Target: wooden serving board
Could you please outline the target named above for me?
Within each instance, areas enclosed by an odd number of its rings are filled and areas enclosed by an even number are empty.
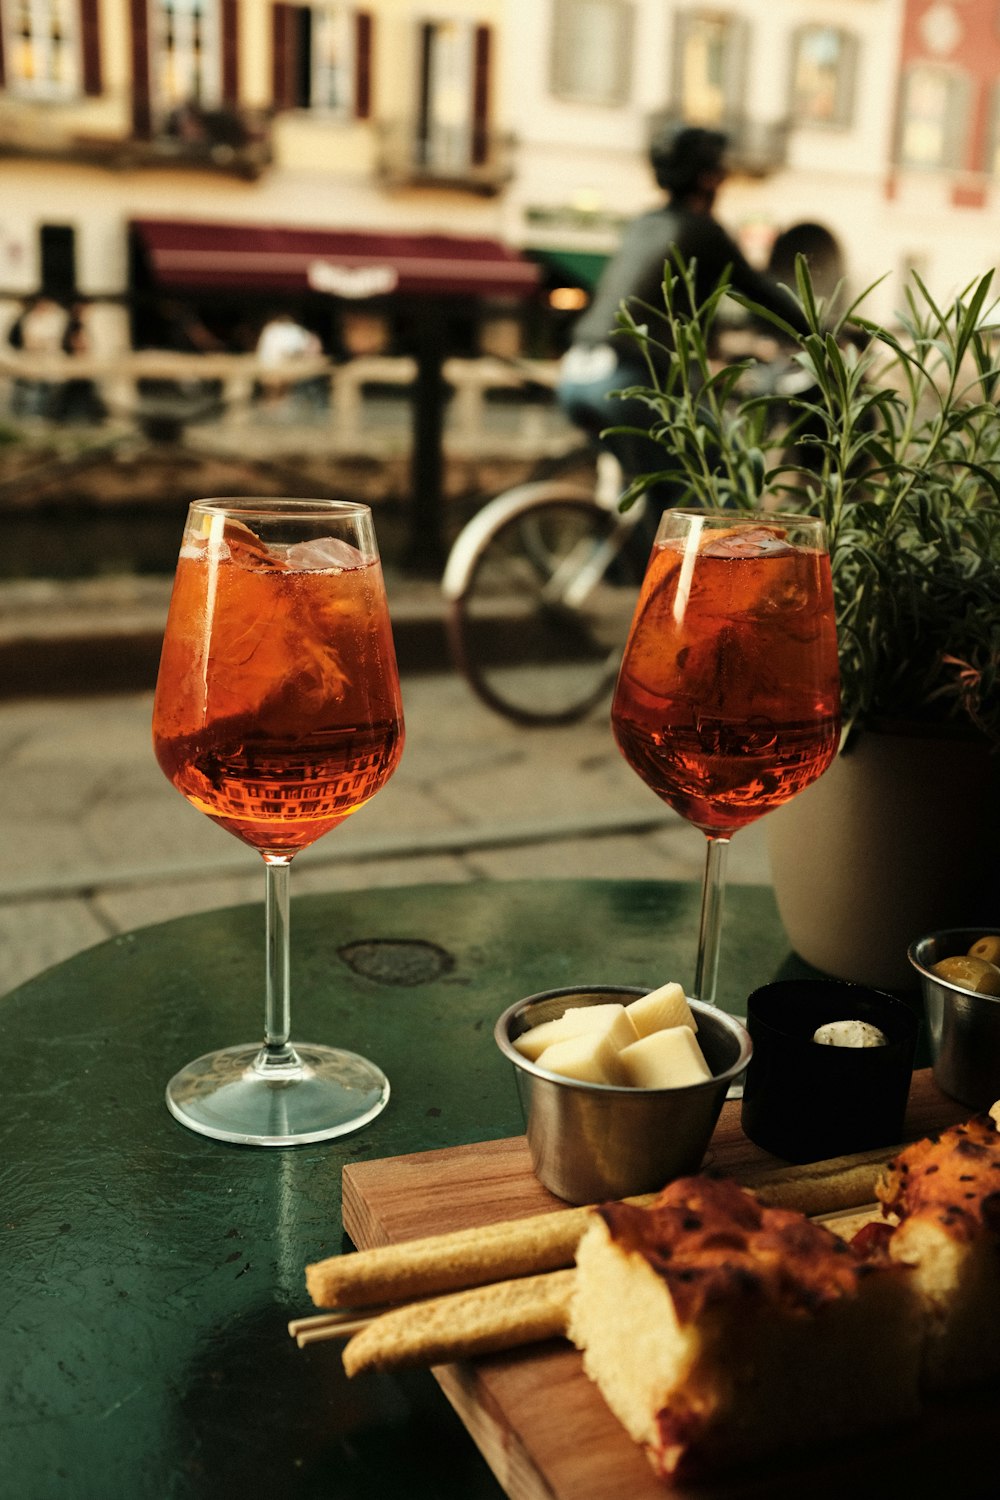
[[[994,1387],[933,1404],[919,1424],[860,1441],[809,1450],[799,1456],[750,1468],[710,1484],[681,1486],[661,1483],[584,1373],[579,1355],[567,1344],[555,1341],[514,1352],[435,1368],[433,1373],[511,1500],[663,1500],[666,1494],[686,1500],[809,1500],[854,1494],[948,1492],[969,1500],[996,1496],[996,1435],[1000,1418],[1000,1392]],[[524,1136],[344,1166],[343,1227],[359,1249],[548,1211],[563,1206],[534,1177]],[[904,1136],[910,1141],[968,1117],[968,1110],[938,1092],[929,1071],[914,1074]],[[780,1164],[741,1134],[738,1102],[726,1103],[706,1163],[721,1171]]]

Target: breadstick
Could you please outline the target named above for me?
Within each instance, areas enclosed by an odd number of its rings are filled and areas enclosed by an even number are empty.
[[[887,1147],[861,1154],[789,1167],[745,1170],[732,1174],[765,1205],[796,1209],[810,1216],[858,1207],[876,1201],[875,1185],[890,1160],[899,1148]]]
[[[342,1358],[349,1377],[368,1370],[433,1365],[489,1353],[564,1335],[575,1271],[564,1269],[544,1274],[502,1281],[396,1308],[375,1317],[345,1345]],[[868,1210],[835,1214],[826,1226],[839,1236],[848,1239],[873,1217]]]
[[[575,1270],[562,1270],[553,1273],[497,1283],[394,1309],[376,1318],[346,1344],[341,1357],[348,1377],[369,1370],[433,1365],[498,1351],[564,1335]]]
[[[410,1300],[520,1276],[531,1275],[572,1266],[578,1241],[587,1225],[590,1207],[564,1209],[521,1219],[407,1241],[326,1259],[306,1266],[306,1287],[315,1306],[324,1308],[365,1307]],[[893,1152],[886,1150],[793,1167],[744,1169],[731,1174],[766,1204],[799,1209],[809,1216],[856,1207],[875,1200],[875,1182]],[[644,1194],[625,1201],[647,1206],[657,1195]]]
[[[571,1266],[579,1240],[589,1220],[589,1207],[561,1210],[473,1229],[457,1231],[329,1258],[306,1267],[306,1286],[313,1303],[319,1307],[363,1307],[401,1301]]]

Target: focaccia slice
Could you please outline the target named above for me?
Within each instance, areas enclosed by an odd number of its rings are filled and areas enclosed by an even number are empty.
[[[894,1262],[908,1268],[926,1305],[922,1379],[929,1392],[978,1383],[1000,1374],[1000,1137],[990,1117],[980,1116],[946,1129],[938,1137],[909,1145],[895,1157],[877,1189],[885,1213],[900,1220],[885,1236],[887,1252]]]
[[[692,1176],[670,1184],[650,1209],[612,1202],[597,1209],[577,1251],[577,1277],[570,1303],[569,1336],[582,1351],[585,1370],[634,1440],[642,1444],[658,1474],[683,1478],[837,1435],[859,1432],[914,1416],[919,1409],[920,1311],[907,1271],[884,1260],[868,1265],[841,1239],[796,1211],[765,1207],[732,1182]]]

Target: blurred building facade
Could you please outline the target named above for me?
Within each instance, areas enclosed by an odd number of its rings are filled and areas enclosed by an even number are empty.
[[[91,342],[102,350],[138,345],[251,349],[262,322],[279,307],[293,311],[336,357],[410,350],[430,336],[456,353],[553,354],[628,217],[655,199],[644,155],[651,128],[665,116],[722,126],[731,134],[734,170],[719,209],[752,258],[789,276],[796,249],[804,249],[823,284],[843,273],[856,291],[886,275],[870,307],[886,316],[896,304],[900,274],[915,266],[943,296],[997,263],[1000,162],[1000,13],[992,0],[743,0],[709,6],[670,0],[369,0],[361,7],[334,0],[0,0],[0,338],[29,294],[89,300]],[[438,309],[431,330],[413,331],[427,300]]]
[[[519,243],[575,254],[610,247],[620,220],[653,197],[642,153],[652,123],[667,116],[723,128],[730,133],[734,171],[720,198],[719,211],[752,260],[791,280],[797,250],[808,254],[814,276],[825,289],[842,273],[855,293],[880,281],[868,308],[887,318],[899,304],[901,279],[914,268],[944,297],[998,264],[1000,254],[1000,8],[990,0],[752,0],[708,5],[617,0],[512,0],[506,24],[517,42],[522,107],[511,225]]]

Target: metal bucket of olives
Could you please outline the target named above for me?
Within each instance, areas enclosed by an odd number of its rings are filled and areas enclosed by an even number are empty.
[[[977,1110],[987,1109],[1000,1098],[1000,928],[971,927],[942,930],[922,937],[909,946],[908,958],[920,977],[934,1077],[947,1095]]]

